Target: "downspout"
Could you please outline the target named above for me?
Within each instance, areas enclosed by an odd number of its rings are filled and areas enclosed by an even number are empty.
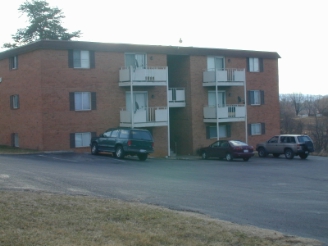
[[[169,109],[170,111],[169,102],[169,94],[168,77],[168,67],[166,67],[166,76],[167,80],[166,78],[167,86],[166,85],[167,89],[167,122],[168,128],[167,126],[168,132],[167,131],[168,141],[168,145],[167,148],[169,158],[170,156],[170,151],[171,153],[170,148],[170,118]]]
[[[134,107],[133,98],[133,89],[132,82],[133,84],[132,71],[132,66],[130,66],[130,92],[131,109],[131,128],[134,128],[134,109],[133,105]]]
[[[215,69],[215,95],[216,101],[215,99],[216,105],[216,119],[217,135],[217,139],[218,141],[220,137],[219,134],[219,117],[218,115],[219,111],[218,104],[219,106],[218,101],[218,80],[216,74],[217,76],[217,69]]]
[[[248,143],[248,129],[247,124],[248,120],[247,115],[247,103],[246,99],[247,101],[246,95],[247,95],[246,91],[247,93],[246,86],[246,72],[244,68],[244,96],[245,112],[245,138],[247,145]]]

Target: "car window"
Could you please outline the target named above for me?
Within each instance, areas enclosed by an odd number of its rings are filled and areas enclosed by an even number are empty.
[[[278,136],[275,136],[273,137],[267,142],[272,143],[277,143],[278,141]]]
[[[229,145],[229,143],[227,142],[222,142],[221,147],[228,147]]]
[[[288,137],[287,142],[288,143],[296,143],[295,137]]]
[[[306,142],[307,141],[312,141],[309,136],[299,136],[297,137],[299,142],[302,143]]]
[[[147,131],[140,131],[132,130],[131,133],[131,138],[134,139],[139,139],[152,141],[152,137],[150,133]]]
[[[216,142],[212,144],[212,147],[219,147],[220,146],[220,142]]]
[[[120,131],[120,138],[127,139],[129,138],[129,131],[128,130],[124,130],[124,129]]]
[[[104,135],[102,136],[106,137],[110,137],[110,136],[112,132],[113,131],[108,131],[102,134]]]
[[[115,138],[118,137],[119,131],[120,130],[113,130],[111,136],[111,138]]]

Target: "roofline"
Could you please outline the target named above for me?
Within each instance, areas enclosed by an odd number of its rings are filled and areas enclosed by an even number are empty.
[[[106,52],[138,52],[158,54],[177,55],[204,56],[211,55],[235,57],[254,57],[270,59],[276,59],[281,58],[277,52],[256,51],[248,50],[225,49],[219,48],[184,47],[176,46],[147,45],[137,44],[113,43],[90,42],[84,41],[74,41],[52,40],[39,40],[22,46],[4,51],[0,53],[0,60],[10,57],[34,51],[35,50],[59,50],[82,49]]]

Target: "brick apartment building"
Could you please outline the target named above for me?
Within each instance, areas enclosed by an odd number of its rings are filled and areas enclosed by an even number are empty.
[[[125,127],[146,128],[153,134],[155,145],[153,156],[166,156],[173,152],[182,155],[195,154],[198,148],[209,144],[219,138],[238,139],[253,145],[278,133],[280,128],[279,111],[278,63],[279,55],[274,52],[185,47],[101,43],[74,41],[53,41],[45,40],[36,42],[0,53],[0,144],[47,151],[65,151],[88,152],[91,135],[100,134],[108,128],[121,126]]]

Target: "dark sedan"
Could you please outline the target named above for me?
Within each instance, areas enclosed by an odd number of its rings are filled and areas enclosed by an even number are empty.
[[[200,156],[204,159],[207,159],[211,157],[215,157],[220,159],[224,159],[224,157],[227,161],[231,161],[235,158],[241,158],[245,161],[248,161],[254,154],[253,149],[254,151],[253,147],[241,141],[235,140],[218,140],[207,147],[201,148],[198,152]]]

